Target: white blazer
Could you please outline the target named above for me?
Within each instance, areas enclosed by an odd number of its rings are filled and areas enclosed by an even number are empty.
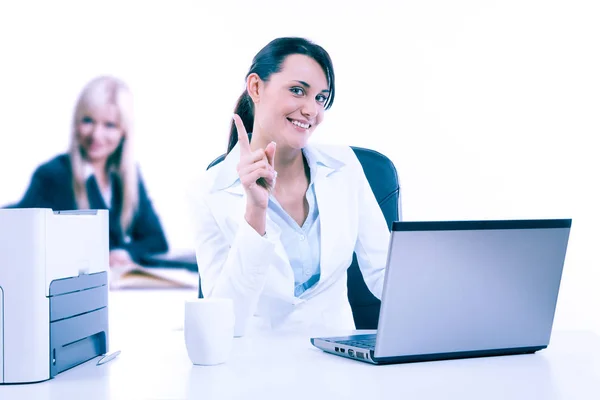
[[[381,298],[390,233],[384,217],[365,176],[361,165],[350,147],[319,145],[309,145],[304,150],[307,157],[321,163],[313,180],[319,209],[321,228],[321,241],[320,280],[298,298],[294,296],[294,274],[285,250],[279,238],[280,229],[267,215],[266,238],[259,235],[245,220],[246,194],[241,184],[230,185],[238,176],[236,168],[239,161],[239,146],[235,147],[221,163],[206,171],[192,190],[192,204],[195,246],[202,291],[205,297],[226,297],[234,300],[236,337],[257,329],[355,329],[353,318],[347,295],[347,271],[355,252],[367,286],[376,297]]]

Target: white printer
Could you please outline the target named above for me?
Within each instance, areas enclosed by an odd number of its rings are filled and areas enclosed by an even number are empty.
[[[108,281],[109,247],[108,210],[63,211],[55,212],[49,209],[0,209],[0,384],[30,383],[47,380],[59,373],[108,352]]]

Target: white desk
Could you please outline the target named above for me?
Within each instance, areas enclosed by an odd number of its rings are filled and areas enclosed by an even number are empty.
[[[411,399],[415,398],[448,399],[600,399],[600,337],[587,332],[554,332],[549,348],[534,355],[511,356],[380,366],[375,366],[326,354],[313,347],[307,336],[283,335],[235,339],[233,355],[227,364],[211,367],[193,366],[187,358],[183,336],[184,300],[196,296],[194,291],[133,291],[111,292],[109,309],[111,321],[110,329],[111,351],[123,350],[118,358],[102,366],[96,366],[97,359],[67,371],[46,382],[28,385],[0,386],[0,400],[25,399],[82,399],[86,400],[105,399],[277,399]]]

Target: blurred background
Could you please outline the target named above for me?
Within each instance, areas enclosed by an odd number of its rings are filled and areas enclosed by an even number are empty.
[[[228,129],[235,101],[244,89],[244,78],[254,55],[275,36],[304,36],[323,46],[333,58],[337,81],[336,102],[313,137],[315,141],[367,147],[383,152],[395,162],[401,181],[404,220],[518,219],[523,218],[574,218],[554,327],[566,329],[593,329],[600,334],[600,232],[600,162],[598,142],[600,121],[600,3],[593,0],[497,0],[346,1],[304,0],[298,3],[270,0],[202,2],[198,1],[53,1],[0,2],[0,206],[20,199],[36,166],[67,150],[73,107],[83,86],[96,75],[111,74],[124,79],[132,89],[135,98],[136,156],[148,189],[167,234],[171,248],[193,248],[187,195],[192,179],[226,149]]]

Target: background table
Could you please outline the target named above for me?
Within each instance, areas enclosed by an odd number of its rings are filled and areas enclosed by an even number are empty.
[[[269,334],[235,339],[232,356],[226,364],[211,367],[193,366],[187,358],[183,333],[184,301],[196,295],[195,291],[168,290],[158,291],[134,291],[110,292],[110,351],[122,350],[122,354],[114,360],[101,366],[96,366],[96,359],[58,375],[52,380],[37,384],[0,386],[0,399],[86,399],[248,399],[400,399],[404,398],[465,399],[600,399],[600,338],[592,333],[563,331],[554,332],[549,348],[532,355],[525,355],[376,366],[326,354],[311,345],[308,336],[300,334]]]

